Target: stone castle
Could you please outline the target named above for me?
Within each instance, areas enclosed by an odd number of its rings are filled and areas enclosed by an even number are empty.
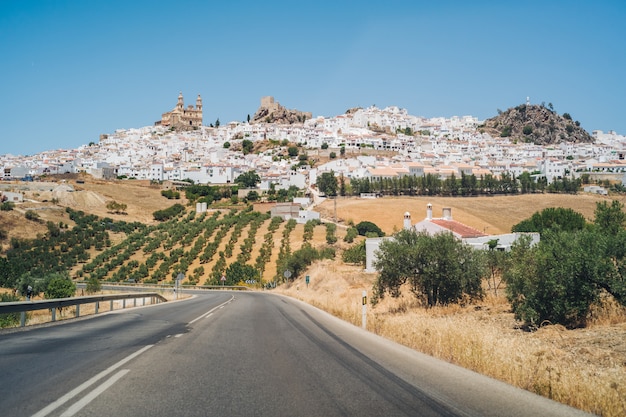
[[[181,130],[189,130],[198,128],[202,126],[202,100],[200,95],[197,96],[195,109],[191,104],[186,109],[184,106],[182,91],[178,97],[178,101],[175,108],[168,112],[162,114],[162,119],[154,124]]]
[[[303,112],[296,110],[287,109],[274,100],[274,97],[270,96],[261,97],[261,105],[252,118],[252,123],[262,123],[260,122],[283,124],[304,123],[305,120],[312,118],[312,113],[308,112]]]

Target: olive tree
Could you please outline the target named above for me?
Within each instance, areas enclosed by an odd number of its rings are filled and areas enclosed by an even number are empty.
[[[458,302],[467,298],[482,298],[483,294],[481,283],[485,271],[483,260],[479,253],[457,239],[450,232],[439,233],[432,236],[426,233],[403,229],[381,243],[374,266],[380,272],[374,287],[375,300],[382,299],[387,291],[393,297],[399,296],[401,286],[408,282],[412,293],[430,307]]]

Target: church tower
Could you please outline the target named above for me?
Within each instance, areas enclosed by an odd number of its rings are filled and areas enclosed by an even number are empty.
[[[183,97],[182,92],[180,92],[178,97],[178,101],[176,106],[176,110],[183,111],[184,105]]]
[[[196,110],[202,112],[202,100],[200,95],[199,93],[196,102]]]

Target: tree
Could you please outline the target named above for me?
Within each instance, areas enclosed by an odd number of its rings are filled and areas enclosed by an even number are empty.
[[[487,280],[489,289],[493,290],[495,296],[497,296],[502,280],[502,275],[506,267],[508,259],[508,253],[502,250],[497,250],[498,240],[500,239],[493,239],[487,242],[489,248],[485,255],[486,266],[489,272],[489,276]]]
[[[368,221],[363,221],[354,226],[357,230],[359,235],[364,236],[369,236],[373,235],[376,237],[381,237],[386,235],[377,225],[372,222]]]
[[[340,148],[340,155],[342,158],[345,156],[346,148],[345,150],[345,145],[342,145]]]
[[[40,220],[40,216],[35,211],[31,210],[26,210],[25,213],[25,218],[32,221],[39,222]]]
[[[340,174],[339,181],[339,193],[341,196],[345,196],[346,194],[346,183],[345,178],[343,172]]]
[[[226,285],[236,285],[242,282],[253,280],[258,280],[260,275],[258,270],[250,265],[236,261],[226,269],[225,274],[226,278]]]
[[[626,223],[626,215],[623,210],[623,204],[616,200],[613,200],[610,206],[606,201],[601,201],[596,204],[595,217],[594,224],[603,232],[607,233],[613,237],[623,230]]]
[[[253,190],[247,193],[246,199],[249,201],[255,201],[259,200],[259,195],[257,191]]]
[[[126,212],[127,205],[123,203],[118,203],[115,201],[108,201],[106,207],[110,212],[117,214],[121,214]]]
[[[248,139],[244,139],[242,142],[242,150],[244,155],[249,154],[253,151],[253,143],[252,141]]]
[[[286,257],[283,263],[278,269],[280,271],[289,270],[292,274],[290,279],[296,279],[313,261],[321,259],[334,259],[334,251],[330,248],[323,250],[318,250],[314,248],[307,242],[298,250],[294,251],[290,256]]]
[[[343,262],[348,263],[357,264],[366,267],[366,255],[365,240],[362,241],[347,249],[343,252],[342,257]]]
[[[12,313],[0,314],[0,328],[11,327],[17,326],[20,322],[20,313],[18,312]],[[0,303],[9,302],[14,302],[21,301],[19,297],[14,294],[10,293],[0,293]]]
[[[551,207],[535,213],[529,218],[517,224],[512,227],[512,232],[534,232],[543,233],[549,229],[557,228],[564,231],[570,231],[581,230],[585,227],[586,221],[583,215],[569,208],[557,208]]]
[[[337,186],[338,188],[337,179],[335,176],[334,171],[331,170],[330,172],[325,172],[318,176],[316,183],[319,191],[329,196],[337,196]]]
[[[484,266],[478,253],[454,237],[453,233],[441,233],[431,236],[424,232],[418,233],[413,230],[404,229],[394,235],[392,239],[385,240],[381,243],[378,253],[378,258],[374,265],[379,272],[374,288],[375,300],[382,299],[388,291],[393,298],[399,296],[401,286],[408,282],[412,293],[419,298],[428,306],[443,305],[458,302],[465,298],[482,298],[481,278],[484,272]]]
[[[259,176],[254,169],[238,176],[233,182],[240,184],[246,188],[254,188],[261,180]]]
[[[619,302],[623,305],[626,305],[626,230],[624,230],[625,218],[626,217],[623,211],[623,206],[619,201],[613,200],[610,206],[604,201],[597,203],[593,228],[601,238],[606,240],[605,251],[603,255],[608,259],[612,268],[610,272],[599,277],[595,283],[602,289],[606,291],[610,294]]]
[[[220,122],[219,118],[217,118],[215,123],[215,127],[218,128],[219,128],[220,124]]]
[[[354,239],[358,236],[358,230],[354,227],[349,227],[346,232],[345,236],[344,237],[344,241],[348,243],[353,243]]]
[[[537,326],[544,322],[564,325],[569,328],[584,326],[591,304],[598,300],[599,290],[597,282],[610,273],[613,268],[611,261],[605,255],[606,238],[590,229],[584,229],[572,232],[553,230],[546,232],[549,236],[534,247],[530,246],[529,238],[513,245],[511,256],[511,266],[505,272],[504,277],[507,284],[507,297],[517,318],[532,326]]]
[[[299,151],[297,146],[289,146],[287,150],[290,157],[295,157],[298,155]]]
[[[75,294],[76,290],[76,285],[67,274],[57,273],[53,273],[46,277],[47,284],[44,292],[44,296],[46,299],[67,298],[71,297]]]
[[[87,294],[92,294],[96,293],[101,290],[101,284],[99,280],[95,277],[92,276],[87,280],[86,289]]]

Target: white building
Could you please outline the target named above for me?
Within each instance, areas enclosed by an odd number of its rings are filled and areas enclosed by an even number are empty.
[[[531,244],[533,245],[538,243],[540,239],[539,233],[512,233],[496,235],[488,235],[476,229],[453,220],[451,208],[443,208],[442,217],[434,218],[432,212],[432,204],[427,204],[427,214],[425,219],[413,225],[411,222],[411,216],[408,212],[404,214],[403,229],[412,229],[418,232],[425,232],[432,236],[439,233],[451,233],[459,240],[475,249],[481,250],[485,250],[489,249],[489,242],[496,241],[496,250],[508,251],[521,235],[529,235],[531,238]],[[366,238],[366,272],[376,272],[374,265],[377,258],[377,252],[383,239],[390,239],[393,237]]]

